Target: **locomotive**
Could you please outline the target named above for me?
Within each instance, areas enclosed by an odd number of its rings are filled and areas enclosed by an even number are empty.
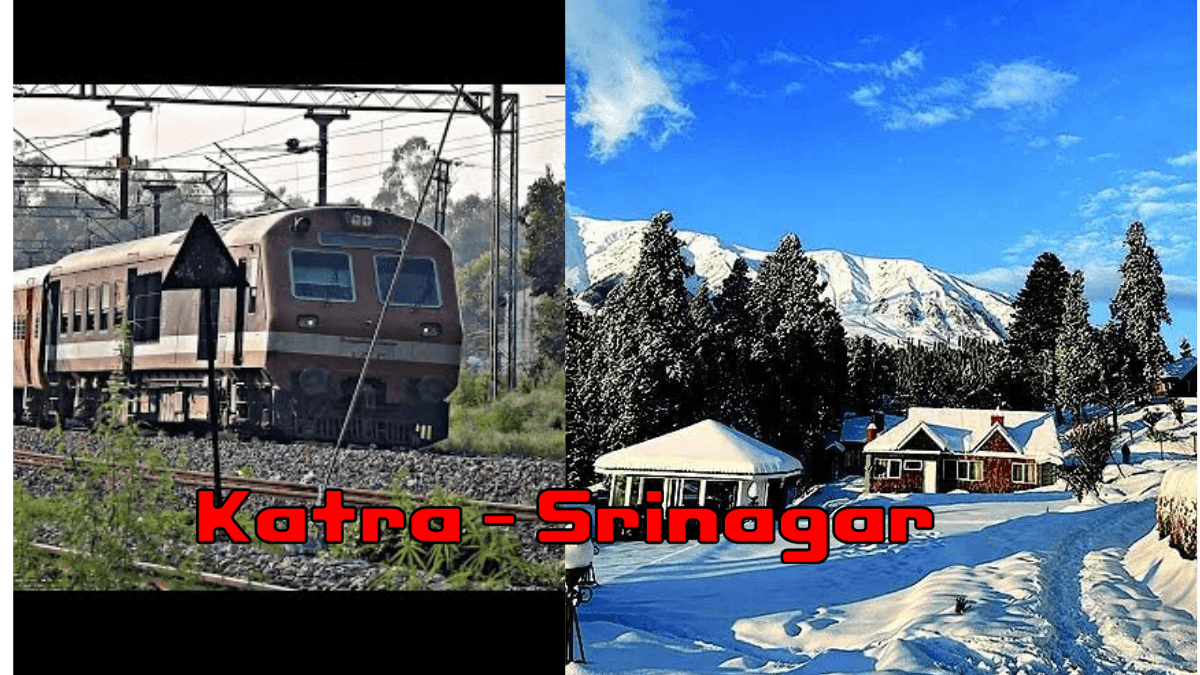
[[[388,212],[352,207],[313,207],[216,221],[214,225],[248,284],[211,293],[210,306],[216,324],[215,363],[218,417],[221,427],[242,435],[291,439],[338,440],[360,375],[363,380],[344,438],[349,443],[415,448],[447,437],[450,393],[457,387],[462,334],[451,247],[437,231]],[[92,418],[105,396],[110,378],[122,377],[128,390],[128,417],[153,424],[184,424],[208,419],[208,355],[200,290],[162,290],[162,282],[187,232],[175,232],[70,254],[54,264],[14,272],[14,419],[36,423]],[[401,255],[404,259],[366,371],[362,368]]]

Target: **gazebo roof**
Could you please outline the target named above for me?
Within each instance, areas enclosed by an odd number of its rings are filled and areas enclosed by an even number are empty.
[[[780,477],[799,473],[804,469],[799,460],[758,440],[712,420],[706,420],[690,426],[601,456],[595,462],[595,470],[602,473],[625,473],[647,475],[677,475],[684,474],[738,478],[761,478]]]

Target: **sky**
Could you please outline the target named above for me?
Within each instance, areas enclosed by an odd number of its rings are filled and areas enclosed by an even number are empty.
[[[727,243],[772,251],[786,232],[796,232],[807,250],[832,248],[867,256],[915,259],[988,288],[1016,295],[1039,253],[1053,251],[1070,271],[1083,269],[1094,325],[1108,321],[1130,221],[1141,220],[1163,267],[1173,325],[1163,325],[1163,337],[1174,354],[1183,335],[1196,345],[1197,16],[1195,2],[999,3],[987,7],[957,3],[860,3],[690,2],[569,0],[566,25],[568,206],[571,213],[605,219],[647,219],[662,209],[673,212],[675,228],[714,234]]]
[[[316,152],[286,154],[285,143],[295,137],[304,147],[316,144],[318,137],[317,123],[304,118],[305,110],[231,107],[188,104],[158,104],[149,112],[137,112],[131,118],[130,154],[140,160],[149,160],[151,165],[173,169],[219,169],[210,159],[238,169],[214,144],[219,143],[273,190],[284,187],[285,197],[297,195],[316,204],[318,188],[318,158]],[[435,149],[446,124],[445,113],[391,113],[350,111],[350,119],[334,121],[328,129],[327,201],[334,204],[352,197],[369,206],[382,183],[381,174],[390,164],[392,150],[413,136],[423,136]],[[120,117],[102,101],[12,98],[13,127],[61,164],[111,164],[120,151],[120,133],[87,139],[87,132],[120,127]],[[563,86],[504,85],[504,92],[519,94],[519,197],[523,202],[528,186],[551,168],[557,180],[565,178]],[[443,156],[462,162],[451,169],[451,199],[458,200],[472,193],[491,195],[491,140],[487,124],[476,116],[459,113],[452,120]],[[230,176],[231,208],[246,208],[262,202],[263,193],[242,180]],[[490,85],[468,85],[467,91],[491,91]],[[451,85],[431,85],[445,90]]]

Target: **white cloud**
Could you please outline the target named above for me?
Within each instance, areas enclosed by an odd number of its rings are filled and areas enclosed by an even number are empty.
[[[1107,152],[1105,153],[1100,153],[1095,155],[1091,155],[1088,157],[1088,161],[1095,161],[1109,159],[1116,159],[1120,157],[1117,153]]]
[[[898,130],[918,128],[931,128],[960,118],[959,114],[945,106],[938,106],[924,110],[909,110],[893,106],[890,114],[883,126],[889,130]]]
[[[730,80],[726,88],[727,91],[735,94],[752,98],[761,98],[766,97],[764,93],[751,90],[745,85],[735,80]]]
[[[904,52],[887,66],[884,71],[885,75],[894,79],[911,73],[922,68],[924,60],[924,53],[914,48],[910,48]]]
[[[876,34],[872,34],[867,36],[860,39],[860,44],[867,45],[872,45],[877,43],[883,39],[883,37]]]
[[[806,60],[803,56],[788,51],[782,48],[777,48],[767,54],[763,55],[760,59],[760,63],[773,64],[777,63],[792,64],[799,63]]]
[[[979,71],[986,81],[985,89],[976,95],[974,105],[979,108],[1009,109],[1027,107],[1048,110],[1078,78],[1074,75],[1054,70],[1026,61],[1008,63],[998,67],[987,65]]]
[[[1031,148],[1038,149],[1045,147],[1049,144],[1049,140],[1042,136],[1037,136],[1027,142],[1027,146]]]
[[[1182,166],[1196,163],[1197,155],[1196,149],[1191,152],[1182,155],[1166,159],[1169,164],[1176,166]]]
[[[861,107],[868,108],[874,108],[880,105],[878,98],[884,92],[885,88],[882,84],[876,83],[872,83],[859,88],[850,94],[849,99]]]
[[[803,89],[803,85],[801,83],[793,81],[786,84],[783,90],[784,96],[789,96],[799,92]]]
[[[1078,135],[1064,134],[1059,134],[1055,136],[1055,141],[1060,149],[1064,149],[1084,139]]]
[[[665,35],[666,5],[659,0],[626,0],[620,3],[595,0],[578,0],[567,13],[565,37],[567,66],[576,76],[571,84],[578,98],[578,108],[572,117],[577,126],[591,126],[591,155],[604,162],[615,156],[631,136],[649,136],[653,146],[658,147],[685,128],[695,115],[680,97],[681,80],[685,78],[688,64],[671,63],[667,54],[683,46]]]

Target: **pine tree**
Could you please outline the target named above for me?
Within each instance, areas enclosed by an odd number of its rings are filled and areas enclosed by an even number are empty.
[[[756,391],[759,385],[751,376],[751,354],[758,337],[758,326],[749,310],[752,284],[749,275],[749,268],[745,260],[738,258],[731,267],[731,273],[722,282],[720,291],[712,300],[716,340],[716,379],[713,396],[716,407],[710,406],[712,418],[755,438],[761,430],[753,403],[757,398]]]
[[[565,396],[566,416],[566,470],[568,486],[572,488],[583,488],[594,483],[593,463],[599,454],[600,447],[596,421],[603,416],[599,395],[598,370],[594,356],[592,338],[595,331],[595,319],[581,312],[574,299],[568,294],[565,299],[565,360],[566,382]]]
[[[1057,396],[1057,404],[1074,410],[1076,422],[1082,418],[1083,406],[1095,398],[1096,383],[1100,378],[1099,366],[1096,357],[1097,346],[1094,328],[1090,325],[1088,304],[1084,294],[1084,277],[1082,271],[1077,270],[1072,275],[1065,304],[1062,327],[1057,342],[1055,355],[1059,377]]]
[[[692,271],[680,252],[682,244],[671,227],[672,215],[664,211],[655,216],[644,234],[638,263],[628,279],[609,295],[601,312],[598,377],[602,378],[603,409],[607,417],[601,445],[609,451],[664,434],[684,426],[693,415],[689,406],[690,391],[696,383],[696,371],[693,354],[694,332],[689,311],[689,297],[683,281]]]
[[[1097,364],[1100,372],[1097,389],[1098,400],[1111,410],[1112,426],[1116,429],[1119,409],[1134,397],[1134,389],[1135,375],[1143,371],[1141,361],[1134,346],[1128,342],[1124,333],[1114,321],[1109,321],[1097,334]]]
[[[840,419],[846,372],[845,338],[839,315],[831,302],[819,296],[825,285],[820,283],[816,263],[803,252],[799,238],[790,233],[784,237],[776,251],[764,260],[752,289],[750,310],[757,320],[759,338],[752,351],[755,377],[763,384],[756,401],[762,440],[794,455],[809,454],[810,462],[823,448],[822,432],[835,426]]]
[[[1185,336],[1181,338],[1179,347],[1180,353],[1180,358],[1187,358],[1193,356],[1193,352],[1192,347]]]
[[[1026,409],[1043,409],[1047,403],[1055,401],[1056,377],[1054,355],[1057,338],[1060,331],[1069,276],[1061,261],[1052,253],[1044,252],[1034,261],[1024,286],[1013,304],[1014,315],[1009,330],[1008,346],[1011,359],[1009,363],[1022,386],[1013,395],[1016,400],[1011,401],[1016,407]]]
[[[1144,226],[1140,221],[1133,221],[1127,230],[1125,244],[1128,250],[1121,268],[1122,281],[1110,306],[1112,316],[1126,342],[1135,350],[1142,370],[1130,372],[1130,394],[1139,401],[1147,397],[1161,367],[1169,361],[1169,354],[1160,332],[1161,322],[1172,323],[1166,304],[1166,294],[1161,265],[1153,248],[1149,245]]]

